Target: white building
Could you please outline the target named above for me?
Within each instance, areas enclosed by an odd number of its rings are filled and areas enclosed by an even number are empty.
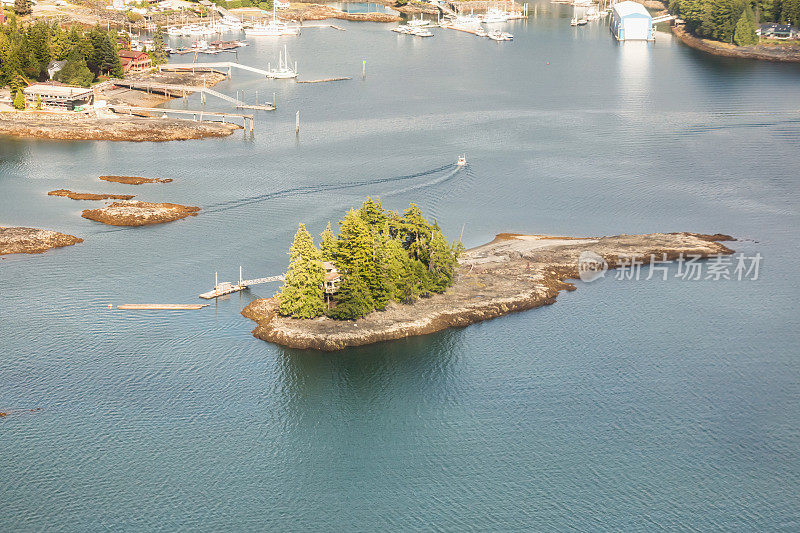
[[[654,40],[655,36],[655,31],[653,27],[652,18],[648,11],[641,4],[631,1],[624,1],[614,5],[612,13],[610,28],[612,32],[619,41],[634,40]]]

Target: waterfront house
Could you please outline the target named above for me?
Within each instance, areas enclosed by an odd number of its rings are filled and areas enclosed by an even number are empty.
[[[119,53],[120,60],[124,73],[133,73],[149,71],[152,67],[152,63],[151,59],[147,53],[133,50],[121,50]]]
[[[274,0],[274,5],[276,9],[289,9],[290,7],[290,2],[288,1]]]
[[[655,39],[655,32],[652,21],[652,17],[642,4],[631,1],[623,1],[614,5],[610,25],[610,29],[618,41],[637,40],[643,40],[650,41]]]
[[[58,110],[65,111],[72,111],[77,107],[89,104],[93,102],[93,90],[89,88],[65,85],[55,82],[49,82],[30,85],[22,90],[27,104],[27,105],[33,107],[40,101],[42,109]]]
[[[800,38],[800,30],[788,24],[768,23],[764,23],[757,28],[756,33],[762,37],[770,39],[795,39]]]
[[[333,294],[338,292],[341,279],[341,276],[338,270],[334,264],[330,262],[325,261],[322,263],[325,271],[324,286],[324,292],[327,294]]]

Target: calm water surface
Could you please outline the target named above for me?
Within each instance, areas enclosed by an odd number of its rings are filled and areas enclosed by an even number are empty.
[[[0,224],[50,228],[86,238],[83,244],[38,255],[0,258],[0,410],[15,411],[0,422],[0,530],[292,530],[315,531],[655,530],[660,529],[797,531],[800,526],[800,379],[797,275],[800,211],[800,66],[729,60],[702,55],[659,33],[656,43],[616,43],[603,25],[569,28],[570,9],[545,3],[531,5],[531,20],[506,25],[516,40],[500,44],[447,30],[425,40],[388,32],[389,25],[337,22],[348,30],[310,29],[286,41],[304,79],[352,75],[348,82],[302,85],[240,73],[215,88],[229,94],[244,90],[251,101],[277,98],[278,111],[258,115],[255,134],[237,132],[228,139],[166,143],[0,141]],[[369,194],[395,210],[417,201],[452,236],[463,230],[466,246],[481,244],[502,231],[584,235],[669,231],[726,232],[741,238],[733,248],[764,257],[758,281],[603,281],[582,285],[551,306],[460,329],[333,354],[288,350],[251,338],[252,323],[238,314],[251,299],[272,295],[277,286],[258,286],[200,310],[173,313],[109,311],[108,303],[194,302],[218,270],[222,279],[271,275],[285,269],[287,244],[301,220],[316,234]],[[45,196],[56,187],[91,192],[133,192],[142,200],[179,202],[205,207],[197,218],[154,227],[117,230],[79,217],[89,203]],[[282,42],[251,39],[238,60],[255,66],[275,62]],[[175,178],[173,184],[133,187],[97,181],[108,173]],[[469,169],[455,173],[449,166],[462,151],[468,153]],[[302,132],[294,135],[295,111],[301,110]],[[200,106],[197,96],[169,106]],[[209,99],[208,109],[229,109]]]

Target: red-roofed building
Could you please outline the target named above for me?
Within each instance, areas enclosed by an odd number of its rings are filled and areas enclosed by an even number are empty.
[[[152,61],[147,53],[143,52],[128,50],[121,50],[119,53],[120,60],[122,67],[124,73],[134,73],[147,71],[152,68]]]

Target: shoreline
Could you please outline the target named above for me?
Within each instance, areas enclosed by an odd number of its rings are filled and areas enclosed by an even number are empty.
[[[589,251],[601,256],[611,269],[619,267],[624,258],[633,257],[647,266],[653,256],[671,261],[683,255],[697,255],[703,258],[734,253],[717,241],[732,240],[729,236],[687,233],[665,234],[660,233],[593,238],[556,237],[536,235],[500,234],[491,242],[465,251],[456,272],[456,281],[445,293],[420,300],[413,304],[405,305],[392,302],[385,311],[377,311],[355,321],[338,321],[325,317],[308,320],[287,318],[277,315],[277,298],[255,299],[240,314],[258,323],[252,333],[256,338],[289,348],[331,351],[432,333],[453,327],[461,327],[508,314],[553,304],[561,290],[573,291],[577,287],[567,280],[579,279],[578,259],[583,252]]]
[[[789,63],[795,63],[800,62],[800,44],[788,51],[783,47],[778,46],[772,47],[767,47],[760,45],[749,47],[740,47],[697,37],[685,30],[683,26],[672,25],[671,29],[673,34],[686,46],[717,56],[747,59],[753,59]]]
[[[82,113],[30,109],[23,111],[12,110],[0,112],[0,135],[23,139],[98,141],[160,142],[225,137],[242,128],[240,125],[213,121],[198,122],[188,119],[116,114],[103,107]],[[165,95],[112,86],[98,89],[98,95],[111,104],[138,107],[150,107],[159,105],[176,98]],[[226,79],[225,75],[213,73],[209,74],[151,72],[143,75],[135,75],[134,79],[182,84],[204,84],[210,87]]]

